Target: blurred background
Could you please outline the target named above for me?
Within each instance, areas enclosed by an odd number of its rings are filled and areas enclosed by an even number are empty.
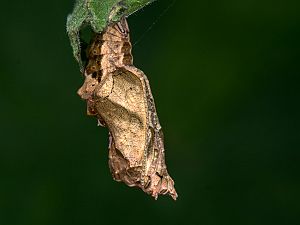
[[[156,201],[138,189],[113,181],[108,168],[108,130],[97,126],[96,119],[86,116],[86,105],[75,93],[84,80],[73,57],[65,29],[66,17],[73,9],[73,0],[59,1],[2,1],[0,19],[1,30],[0,79],[0,225],[24,225],[151,224],[252,225],[299,224],[300,182],[299,178],[300,166],[299,74],[300,30],[300,8],[299,1],[248,0],[244,1],[184,1],[160,0],[129,17],[132,42],[139,42],[133,46],[134,64],[146,73],[150,81],[159,116],[165,135],[166,159],[169,172],[174,179],[179,197],[175,203],[170,197],[162,196]],[[147,33],[147,29],[155,22],[153,26]]]

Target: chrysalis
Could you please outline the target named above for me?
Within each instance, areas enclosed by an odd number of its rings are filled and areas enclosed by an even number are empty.
[[[176,201],[177,195],[174,186],[174,182],[168,173],[165,163],[165,156],[162,130],[157,115],[153,98],[147,77],[142,71],[133,66],[133,59],[131,53],[131,45],[129,37],[129,30],[125,17],[121,21],[110,25],[100,34],[96,34],[92,41],[88,51],[88,61],[84,71],[85,81],[83,86],[77,91],[81,98],[86,100],[88,114],[97,117],[99,124],[108,127],[110,136],[109,153],[109,165],[113,178],[117,181],[121,181],[130,186],[136,186],[157,199],[159,194],[168,194]]]

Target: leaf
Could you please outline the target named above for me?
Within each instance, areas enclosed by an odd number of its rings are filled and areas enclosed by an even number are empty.
[[[101,33],[106,27],[109,23],[114,22],[120,21],[121,17],[127,17],[133,13],[144,7],[149,4],[156,0],[77,0],[74,7],[73,11],[67,18],[67,31],[73,51],[73,54],[79,65],[82,72],[83,67],[81,59],[80,40],[79,33],[84,25],[91,26],[92,30],[96,33]]]

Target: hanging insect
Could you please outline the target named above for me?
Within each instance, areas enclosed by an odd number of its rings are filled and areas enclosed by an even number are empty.
[[[162,130],[157,116],[153,98],[147,77],[142,71],[133,66],[133,60],[131,52],[131,45],[129,37],[129,29],[125,18],[122,18],[120,21],[107,26],[105,30],[99,34],[95,34],[88,51],[88,62],[84,69],[85,81],[83,86],[77,91],[81,98],[86,100],[88,114],[97,117],[99,125],[108,127],[110,136],[109,153],[109,165],[113,178],[117,181],[121,181],[130,186],[136,186],[157,199],[159,194],[169,194],[174,199],[178,198],[174,186],[174,182],[168,173],[165,163],[165,158],[163,136]]]

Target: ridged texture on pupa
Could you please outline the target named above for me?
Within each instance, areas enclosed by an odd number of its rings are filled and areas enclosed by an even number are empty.
[[[117,181],[121,181],[130,186],[135,186],[140,188],[145,192],[151,195],[156,199],[159,194],[169,194],[174,200],[178,197],[174,187],[174,182],[167,172],[165,161],[165,155],[162,130],[157,115],[153,98],[147,77],[142,71],[133,66],[128,25],[124,18],[119,22],[108,26],[103,33],[95,35],[88,51],[88,61],[85,70],[85,74],[86,78],[83,86],[79,89],[78,94],[87,101],[87,108],[88,114],[97,117],[100,125],[107,126],[110,134],[109,155],[109,165],[113,178]]]

